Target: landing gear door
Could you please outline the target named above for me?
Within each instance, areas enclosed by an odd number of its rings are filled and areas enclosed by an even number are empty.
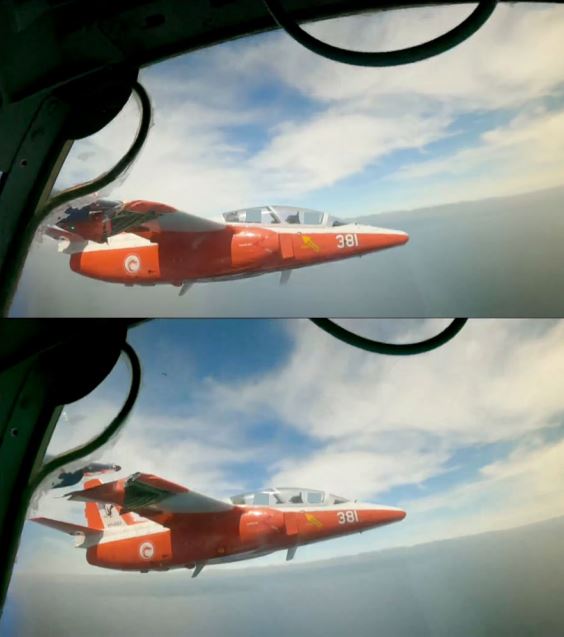
[[[298,522],[297,518],[298,514],[295,512],[287,512],[284,514],[284,518],[286,533],[288,537],[293,537],[297,536],[298,532]]]
[[[281,254],[283,259],[290,259],[294,258],[293,235],[289,233],[280,233],[280,244]]]

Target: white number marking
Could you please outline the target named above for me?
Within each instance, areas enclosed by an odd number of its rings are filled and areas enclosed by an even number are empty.
[[[341,234],[337,235],[336,234],[337,246],[340,249],[347,247],[354,247],[359,245],[358,236],[355,234],[348,234],[344,235]]]
[[[337,513],[339,524],[344,524],[357,522],[359,521],[358,514],[357,510],[349,510],[347,511],[342,511]]]

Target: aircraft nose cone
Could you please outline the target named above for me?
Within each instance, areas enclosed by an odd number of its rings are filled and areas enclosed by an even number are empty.
[[[383,521],[392,522],[397,522],[402,520],[406,517],[406,513],[404,510],[397,508],[390,507],[388,508],[379,510],[378,513]]]
[[[394,507],[390,507],[374,506],[366,509],[362,512],[361,516],[368,523],[370,527],[384,524],[388,524],[401,521],[406,517],[406,513],[404,510]]]
[[[365,226],[360,237],[360,241],[361,251],[365,251],[370,252],[402,245],[409,241],[409,235],[405,232],[398,230],[379,229],[379,228]]]
[[[403,232],[398,232],[395,236],[396,245],[402,245],[408,242],[409,240],[409,236],[407,233]]]
[[[405,511],[404,510],[398,509],[399,510],[395,511],[394,519],[395,521],[399,521],[403,520],[406,516],[407,515]]]
[[[392,246],[397,246],[405,244],[409,241],[409,235],[405,232],[399,230],[390,233],[385,238],[387,241],[387,245]]]

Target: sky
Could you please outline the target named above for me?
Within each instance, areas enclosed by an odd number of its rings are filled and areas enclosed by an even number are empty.
[[[411,239],[405,246],[355,259],[298,270],[282,288],[278,273],[245,280],[195,284],[183,298],[173,286],[131,287],[89,279],[70,271],[68,255],[58,254],[53,239],[34,240],[19,284],[12,312],[16,316],[289,316],[561,316],[562,226],[560,214],[564,181],[564,58],[559,54],[564,36],[564,6],[547,4],[499,3],[487,24],[460,46],[432,59],[401,67],[374,69],[358,68],[327,61],[300,47],[282,32],[261,34],[190,53],[143,69],[139,77],[151,96],[154,115],[146,145],[126,176],[96,196],[160,201],[197,215],[216,217],[224,211],[269,203],[295,205],[323,210],[342,218],[370,217],[369,223],[407,231]],[[344,18],[307,25],[313,34],[336,44],[366,49],[392,49],[435,37],[462,20],[472,6],[424,8]],[[130,145],[139,122],[138,108],[133,97],[116,119],[98,134],[74,144],[57,182],[58,189],[101,174],[116,163]],[[413,224],[397,213],[384,218],[385,211],[412,210],[427,221]],[[540,192],[537,199],[516,201],[516,194]],[[480,210],[464,208],[465,199],[482,202]],[[436,224],[429,221],[426,206],[436,209]],[[439,206],[449,203],[455,207],[447,211]]]
[[[564,62],[559,53],[564,36],[564,7],[547,4],[509,6],[501,2],[490,19],[476,34],[456,48],[430,60],[399,67],[377,69],[350,67],[316,56],[279,31],[244,38],[168,60],[142,70],[141,80],[151,96],[155,115],[147,144],[131,172],[108,192],[113,198],[159,200],[197,215],[214,216],[229,209],[279,202],[320,209],[345,217],[526,192],[564,184],[564,150],[560,141],[564,135]],[[472,5],[404,10],[323,21],[306,27],[312,34],[333,44],[365,50],[387,50],[416,44],[448,31],[474,9]],[[74,144],[57,184],[61,188],[94,176],[112,166],[130,145],[138,123],[138,108],[132,99],[119,116],[100,133]]]
[[[307,320],[154,321],[132,328],[128,339],[140,356],[143,367],[142,391],[132,416],[117,440],[94,458],[122,465],[122,471],[109,477],[119,479],[137,471],[150,472],[216,498],[269,486],[298,486],[321,489],[353,499],[401,507],[408,513],[404,521],[372,532],[300,548],[295,559],[301,563],[515,527],[564,514],[561,493],[564,486],[564,399],[561,389],[564,366],[564,322],[548,320],[471,320],[455,339],[436,351],[413,357],[385,357],[360,351],[332,338]],[[58,453],[88,439],[106,425],[122,404],[128,380],[127,366],[120,363],[104,383],[85,399],[66,407],[47,451]],[[82,550],[74,549],[70,537],[29,522],[25,526],[16,567],[17,573],[92,573]],[[405,321],[351,321],[343,323],[365,335],[396,342],[419,340],[443,329],[445,320]],[[37,498],[30,513],[83,524],[83,506],[63,499],[64,490],[53,490]],[[249,563],[254,566],[284,565],[284,554],[275,554]],[[222,568],[247,568],[244,563]]]

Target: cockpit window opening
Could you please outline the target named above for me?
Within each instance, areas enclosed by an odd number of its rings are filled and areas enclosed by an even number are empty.
[[[343,504],[350,501],[348,499],[336,496],[329,496],[331,497],[333,501],[332,503],[335,504]]]
[[[291,224],[299,224],[300,222],[299,216],[299,212],[296,212],[296,213],[288,215],[286,218],[286,223]]]
[[[256,505],[261,505],[259,506],[265,505],[265,506],[270,504],[270,494],[268,493],[260,492],[255,494],[253,504]]]
[[[347,225],[348,222],[340,220],[325,212],[315,210],[292,207],[292,206],[270,205],[268,206],[248,208],[244,210],[232,211],[223,213],[223,218],[226,223],[242,223],[265,224],[298,225],[328,227]]]
[[[314,491],[309,491],[307,494],[307,503],[310,504],[320,504],[323,502],[323,498],[324,494],[322,492]]]
[[[237,495],[230,498],[231,503],[238,505],[275,506],[309,505],[330,506],[334,504],[342,504],[350,501],[346,498],[333,495],[320,490],[303,488],[282,487],[278,488],[271,488]]]

